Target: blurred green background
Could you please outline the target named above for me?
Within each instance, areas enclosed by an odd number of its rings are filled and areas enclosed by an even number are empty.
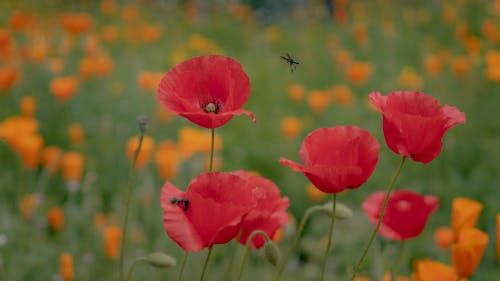
[[[477,227],[490,235],[490,241],[478,271],[470,280],[500,280],[499,262],[495,250],[495,215],[499,213],[500,135],[500,1],[346,1],[334,1],[333,10],[323,1],[125,1],[2,1],[0,8],[0,123],[24,112],[19,106],[28,95],[36,101],[37,134],[44,140],[38,155],[45,146],[57,146],[63,151],[75,151],[84,156],[83,178],[78,186],[68,184],[60,172],[52,174],[40,163],[30,168],[24,165],[19,153],[5,140],[0,142],[0,280],[61,280],[59,258],[63,251],[73,256],[75,280],[116,280],[118,260],[105,257],[105,226],[122,224],[130,162],[125,154],[128,140],[138,134],[136,118],[141,115],[149,116],[148,134],[155,142],[153,154],[166,139],[181,147],[180,129],[193,126],[185,119],[167,115],[156,99],[156,84],[163,74],[176,64],[194,56],[217,53],[232,57],[239,61],[250,78],[252,89],[251,96],[244,108],[255,114],[259,124],[253,124],[248,117],[236,117],[216,132],[223,142],[217,155],[221,171],[252,170],[273,180],[290,199],[290,214],[299,219],[307,208],[328,198],[308,193],[306,177],[278,164],[279,156],[298,161],[298,150],[305,135],[316,128],[340,125],[354,125],[367,129],[377,137],[382,147],[377,168],[367,183],[358,189],[341,193],[338,200],[354,209],[355,217],[336,226],[327,280],[345,280],[358,257],[372,227],[360,209],[361,202],[372,192],[386,188],[400,159],[384,145],[380,114],[368,105],[367,96],[371,91],[389,92],[402,89],[422,91],[439,99],[441,103],[455,106],[467,114],[467,123],[454,128],[445,135],[442,154],[428,165],[408,161],[396,187],[440,196],[441,204],[421,236],[408,243],[402,273],[409,276],[416,258],[431,258],[450,264],[449,252],[437,249],[432,237],[435,228],[450,225],[451,201],[457,197],[469,197],[485,205]],[[181,259],[183,252],[165,235],[158,195],[165,180],[152,154],[149,163],[137,172],[133,199],[126,266],[136,257],[154,251],[162,251]],[[325,244],[328,218],[317,216],[307,225],[304,237],[285,274],[284,280],[316,280]],[[175,163],[179,166],[170,181],[184,189],[191,179],[204,170],[206,152],[200,152]],[[373,252],[362,270],[363,275],[373,274],[373,268],[389,268],[395,258],[395,242],[379,240],[377,248],[385,253]],[[275,270],[257,253],[252,255],[244,280],[270,280]],[[231,246],[216,246],[207,280],[219,280],[225,270]],[[166,280],[176,278],[178,269],[156,270],[138,264],[133,279]],[[57,97],[50,85],[58,77],[70,77],[78,83],[65,101]],[[197,280],[205,253],[190,255],[185,280]],[[65,221],[58,230],[50,226],[49,209],[60,207]],[[301,63],[293,73],[280,57],[288,52]],[[69,127],[77,122],[84,133],[80,141],[71,138]],[[290,225],[285,232],[279,247],[286,250],[295,225]],[[284,117],[293,117],[293,123],[283,122]]]

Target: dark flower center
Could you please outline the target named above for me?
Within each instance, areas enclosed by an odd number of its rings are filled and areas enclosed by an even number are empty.
[[[213,113],[217,114],[218,113],[222,110],[223,106],[221,102],[217,100],[216,101],[208,102],[201,105],[202,109],[207,113]]]

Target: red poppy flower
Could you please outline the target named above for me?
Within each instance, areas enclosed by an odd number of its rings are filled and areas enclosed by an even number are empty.
[[[302,172],[311,182],[315,186],[322,191],[328,193],[337,193],[347,189],[354,189],[358,187],[366,181],[372,173],[378,160],[379,144],[377,140],[366,130],[353,126],[336,126],[338,127],[323,128],[317,129],[308,135],[304,140],[299,152],[299,156],[305,165],[301,165],[284,158],[280,158],[280,163],[289,167],[295,171]]]
[[[423,196],[410,190],[401,190],[391,193],[383,219],[379,231],[380,235],[389,239],[400,240],[404,240],[418,236],[423,230],[431,213],[435,211],[439,205],[439,198],[435,196]],[[375,225],[377,224],[385,196],[384,191],[379,191],[372,194],[363,202],[362,206],[370,221]]]
[[[392,93],[387,96],[383,96],[378,92],[373,92],[369,96],[372,103],[383,115],[383,127],[385,139],[387,144],[392,151],[405,157],[410,157],[415,161],[425,163],[431,162],[440,152],[442,148],[442,138],[445,132],[452,127],[458,124],[465,123],[466,120],[465,113],[461,112],[455,107],[446,105],[442,108],[436,99],[423,93],[412,91],[398,91]]]
[[[206,247],[210,247],[215,244],[224,244],[236,237],[241,228],[241,223],[243,219],[255,205],[254,196],[245,179],[233,173],[214,172],[201,174],[191,181],[186,192],[177,189],[172,183],[168,182],[162,187],[161,204],[164,211],[164,227],[168,236],[186,251],[199,251]]]
[[[175,66],[163,76],[158,88],[158,96],[160,103],[173,113],[184,117],[198,125],[207,128],[217,128],[222,126],[226,123],[235,115],[245,114],[250,116],[255,123],[256,121],[252,113],[241,108],[248,100],[250,93],[250,87],[249,78],[243,70],[241,64],[231,58],[219,55],[210,55],[192,58]]]
[[[279,188],[270,180],[260,176],[256,176],[244,171],[241,171],[237,173],[247,180],[250,188],[252,189],[257,204],[253,210],[248,213],[242,223],[242,232],[239,241],[241,244],[245,245],[252,232],[256,230],[263,230],[272,239],[277,230],[288,223],[288,214],[286,210],[289,206],[289,201],[287,197],[281,197]],[[252,246],[254,248],[259,248],[263,246],[265,242],[264,237],[257,235],[253,237]]]

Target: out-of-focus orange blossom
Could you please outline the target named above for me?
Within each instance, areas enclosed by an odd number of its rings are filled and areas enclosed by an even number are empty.
[[[109,260],[113,260],[117,258],[119,253],[121,240],[122,238],[122,233],[121,228],[115,225],[109,225],[111,226],[107,226],[104,230],[104,241],[105,255]]]
[[[84,158],[81,153],[75,152],[67,152],[62,155],[61,165],[63,176],[66,181],[79,181],[82,179],[83,171]]]
[[[22,115],[28,117],[32,117],[35,115],[37,103],[36,104],[36,99],[32,96],[25,96],[21,99],[20,104],[20,110]]]
[[[63,252],[60,256],[60,274],[63,281],[72,281],[74,278],[74,273],[73,258],[71,254],[67,252]]]
[[[305,95],[305,89],[302,85],[294,83],[289,86],[289,91],[288,91],[290,99],[295,102],[299,102],[303,100]]]
[[[62,156],[62,149],[56,146],[46,146],[43,151],[42,154],[42,165],[47,169],[52,172],[54,172],[58,170]]]
[[[77,88],[78,84],[76,77],[72,76],[63,76],[65,77],[60,77],[53,79],[50,83],[50,90],[53,95],[59,100],[61,101],[65,101],[69,99],[69,98],[73,96]]]
[[[11,67],[8,66],[4,67],[0,67],[0,94],[3,94],[7,92],[19,78],[20,75],[18,70],[14,67]]]
[[[87,31],[91,28],[92,24],[92,18],[89,14],[85,13],[66,13],[61,16],[61,23],[66,30],[72,34],[77,35],[83,33]]]
[[[29,220],[31,219],[33,210],[37,207],[38,207],[41,202],[40,198],[38,195],[34,194],[27,194],[21,199],[20,206],[20,211],[22,216],[24,220]]]
[[[147,90],[156,91],[161,80],[164,74],[162,73],[154,72],[144,71],[138,74],[138,82],[141,88],[145,90]]]
[[[155,143],[153,139],[149,136],[145,135],[143,138],[142,143],[135,165],[135,167],[139,169],[143,167],[148,164],[152,153],[154,149]],[[126,146],[126,154],[129,160],[132,161],[134,160],[134,157],[140,140],[138,136],[130,138]]]
[[[165,179],[172,179],[176,175],[180,161],[180,156],[176,145],[173,141],[169,140],[165,140],[160,143],[156,152],[154,156],[158,171],[161,177]]]
[[[64,214],[63,210],[59,207],[53,207],[48,211],[47,216],[48,221],[51,228],[53,230],[57,231],[61,229],[64,223]]]
[[[292,116],[287,116],[281,119],[281,128],[282,132],[286,139],[287,138],[296,138],[301,132],[303,127],[303,123],[299,118]]]
[[[84,135],[84,132],[82,127],[80,123],[71,123],[69,127],[69,138],[71,142],[73,145],[77,145],[81,143],[83,139]]]
[[[319,90],[314,90],[309,93],[307,98],[308,104],[312,111],[316,113],[320,113],[325,111],[328,106],[330,105],[331,99],[331,98],[328,92]]]
[[[351,62],[351,63],[347,65],[346,74],[347,78],[352,84],[357,85],[363,84],[367,82],[367,81],[370,77],[372,73],[372,67],[370,63],[366,62]]]
[[[326,194],[317,188],[312,184],[308,184],[306,187],[306,192],[307,196],[310,200],[314,202],[318,202],[322,200],[326,197]]]
[[[347,85],[335,85],[337,86],[332,86],[330,90],[333,102],[339,103],[341,105],[345,106],[349,106],[353,104],[354,97],[350,89]]]

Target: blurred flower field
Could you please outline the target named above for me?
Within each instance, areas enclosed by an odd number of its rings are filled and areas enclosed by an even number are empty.
[[[406,242],[403,258],[398,257],[398,242],[378,236],[359,274],[358,281],[375,280],[393,267],[394,260],[401,260],[398,280],[500,280],[500,164],[500,110],[500,1],[474,0],[446,1],[335,1],[331,16],[323,1],[248,1],[247,5],[232,1],[111,1],[7,1],[0,2],[0,280],[117,280],[129,175],[140,133],[137,120],[147,118],[147,128],[136,163],[126,244],[125,267],[129,267],[134,259],[155,252],[164,252],[182,262],[183,250],[165,234],[160,194],[167,180],[182,190],[193,178],[210,167],[211,132],[171,113],[158,101],[157,88],[164,74],[177,64],[199,55],[220,54],[239,61],[250,80],[251,94],[244,108],[254,113],[257,123],[245,116],[235,116],[228,125],[215,129],[213,171],[247,170],[272,180],[290,201],[288,224],[278,230],[272,238],[284,254],[307,208],[330,201],[331,197],[312,185],[304,176],[280,165],[280,156],[298,162],[298,151],[305,137],[316,128],[353,125],[366,129],[380,141],[380,151],[374,173],[359,189],[338,193],[338,201],[353,210],[352,218],[336,222],[331,253],[326,263],[326,280],[348,280],[378,217],[367,217],[362,205],[375,191],[385,191],[400,159],[385,144],[381,115],[367,96],[374,91],[385,95],[398,90],[412,90],[426,93],[444,103],[455,106],[467,115],[466,123],[450,130],[444,135],[442,152],[432,162],[424,164],[408,160],[395,187],[438,197],[440,206],[427,212],[432,213],[421,235]],[[324,251],[327,247],[329,216],[312,216],[283,274],[283,280],[318,280]],[[233,241],[225,245],[215,245],[206,280],[224,280],[230,257],[237,244]],[[264,259],[263,250],[251,252],[243,280],[273,280],[276,269]],[[132,280],[177,280],[178,268],[157,269],[137,263]],[[206,253],[190,254],[183,280],[198,280]],[[280,57],[288,53],[300,63],[294,70]],[[238,271],[243,253],[242,246],[236,254],[233,276]],[[452,272],[449,278],[434,279],[439,272]],[[474,230],[458,235],[464,224]],[[479,252],[467,252],[479,244]],[[460,256],[460,251],[471,254],[467,257]]]

